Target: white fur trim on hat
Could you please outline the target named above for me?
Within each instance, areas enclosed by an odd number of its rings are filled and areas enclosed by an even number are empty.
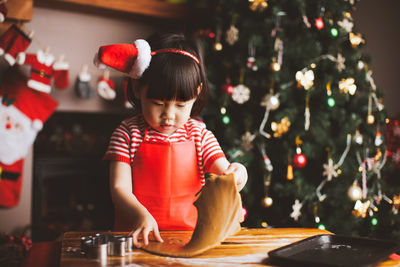
[[[36,131],[40,131],[41,130],[43,126],[43,122],[41,120],[37,119],[36,119],[32,121],[32,128],[36,130]]]
[[[4,49],[2,48],[0,48],[0,55],[3,55],[4,53]]]
[[[133,65],[130,72],[129,73],[130,76],[136,79],[140,78],[144,71],[149,67],[151,59],[151,50],[150,46],[147,41],[146,41],[142,39],[137,39],[134,43],[138,51],[138,54],[134,64]]]
[[[49,93],[50,93],[51,89],[51,86],[37,81],[32,79],[29,79],[27,85],[31,88],[42,92]]]

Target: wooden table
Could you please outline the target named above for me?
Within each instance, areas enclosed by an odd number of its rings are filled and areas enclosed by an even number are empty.
[[[269,229],[243,229],[236,235],[228,238],[220,245],[200,255],[193,258],[182,258],[164,257],[151,254],[139,249],[134,250],[123,257],[112,257],[108,256],[106,262],[98,260],[86,258],[80,251],[80,238],[83,236],[94,235],[94,232],[66,232],[63,237],[60,267],[64,267],[111,266],[197,266],[275,266],[268,263],[268,256],[267,252],[274,249],[311,236],[321,234],[331,234],[328,231],[316,229],[288,228],[271,228]],[[165,241],[179,239],[185,242],[190,240],[191,231],[164,231],[160,233]],[[400,266],[400,262],[388,259],[377,266]],[[128,234],[119,232],[105,232],[109,234]]]

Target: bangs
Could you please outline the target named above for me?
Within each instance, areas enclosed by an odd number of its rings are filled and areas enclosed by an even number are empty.
[[[197,90],[201,83],[201,72],[197,63],[192,59],[184,55],[171,53],[166,53],[154,56],[148,70],[143,74],[150,73],[157,73],[157,76],[147,79],[148,84],[147,97],[149,98],[170,101],[174,100],[181,101],[188,101],[198,96],[198,90]]]

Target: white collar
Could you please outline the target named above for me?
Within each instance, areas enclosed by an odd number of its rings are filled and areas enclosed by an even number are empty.
[[[52,54],[48,53],[46,53],[42,50],[38,50],[37,55],[37,59],[39,62],[48,66],[52,65],[54,61],[54,56]]]

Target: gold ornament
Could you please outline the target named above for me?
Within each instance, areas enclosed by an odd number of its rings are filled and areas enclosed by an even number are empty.
[[[274,132],[273,136],[278,138],[280,137],[287,132],[288,132],[289,128],[291,124],[288,118],[289,117],[283,117],[279,123],[275,122],[272,122],[271,124],[271,128]]]
[[[356,91],[357,87],[355,84],[355,82],[354,78],[348,78],[346,79],[342,79],[339,83],[339,91],[342,93],[349,93],[350,95],[354,95]]]
[[[356,202],[353,210],[352,213],[354,216],[359,217],[365,218],[367,214],[367,212],[371,204],[371,202],[369,200],[363,203],[362,201],[358,200]]]
[[[354,48],[357,48],[360,44],[365,42],[365,40],[363,39],[361,34],[356,34],[352,32],[350,32],[349,35],[350,42]]]
[[[293,175],[293,166],[290,164],[289,163],[287,170],[287,180],[293,180],[294,176]]]
[[[268,207],[272,206],[273,202],[273,199],[270,197],[267,196],[263,198],[262,203],[264,207]]]
[[[371,125],[374,124],[375,120],[375,119],[374,115],[370,114],[368,114],[367,119],[367,123]]]
[[[393,198],[393,207],[397,209],[399,209],[400,207],[400,195],[394,195]]]
[[[249,0],[250,4],[250,8],[252,11],[256,11],[257,10],[262,11],[268,7],[268,4],[266,0]]]
[[[297,71],[295,77],[298,83],[299,84],[304,87],[305,91],[306,90],[310,89],[313,85],[314,77],[314,72],[311,70],[304,70],[302,71]]]
[[[349,187],[348,191],[348,195],[351,200],[356,201],[361,199],[362,197],[362,190],[358,184],[357,181],[354,181],[352,185]]]

